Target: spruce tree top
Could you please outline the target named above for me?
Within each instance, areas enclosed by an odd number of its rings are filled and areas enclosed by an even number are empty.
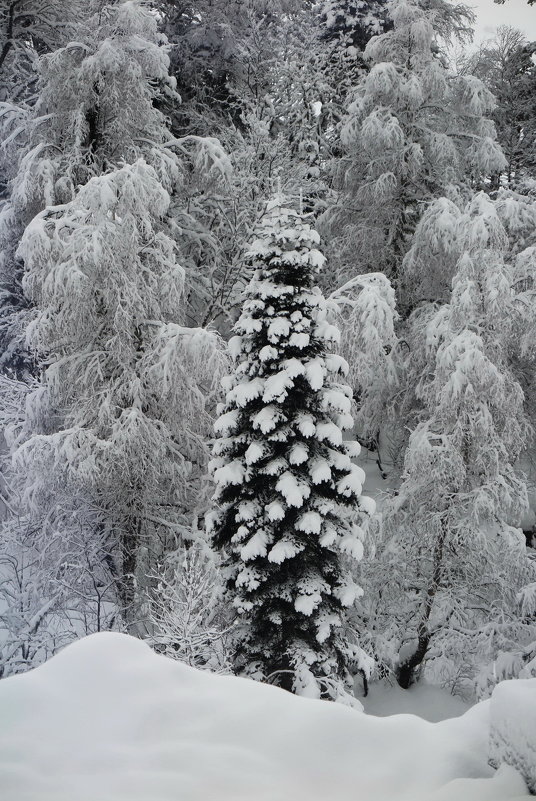
[[[270,203],[258,237],[247,256],[255,271],[230,345],[236,368],[226,385],[226,400],[220,409],[212,470],[217,487],[215,498],[220,507],[213,520],[215,544],[228,552],[230,570],[229,587],[235,606],[248,626],[241,652],[242,670],[263,679],[272,670],[295,672],[294,691],[325,685],[324,677],[346,677],[344,646],[339,635],[345,608],[352,605],[361,592],[347,569],[346,556],[358,560],[362,555],[362,519],[373,511],[373,501],[360,495],[365,473],[350,460],[360,451],[357,443],[343,442],[342,431],[352,426],[350,388],[339,381],[349,368],[343,358],[328,351],[340,334],[326,319],[326,303],[314,280],[325,259],[316,247],[320,237],[297,212],[284,207],[280,197]]]

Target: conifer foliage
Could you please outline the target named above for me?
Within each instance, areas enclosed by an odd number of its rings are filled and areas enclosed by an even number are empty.
[[[363,592],[355,583],[349,566],[362,557],[363,528],[375,504],[361,495],[364,472],[350,460],[360,451],[356,442],[343,442],[342,430],[352,427],[350,388],[342,382],[348,368],[344,359],[330,351],[340,332],[326,320],[326,303],[314,280],[325,259],[318,249],[319,235],[297,212],[283,206],[283,199],[277,198],[268,205],[259,236],[248,253],[249,262],[255,269],[231,346],[236,369],[225,385],[226,397],[216,424],[217,438],[212,465],[218,508],[210,520],[215,544],[227,554],[228,592],[241,620],[234,665],[236,671],[310,697],[343,697],[352,647],[342,639],[346,611]]]

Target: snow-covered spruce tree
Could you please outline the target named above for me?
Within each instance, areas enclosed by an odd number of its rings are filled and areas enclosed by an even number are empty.
[[[402,486],[384,511],[385,543],[375,567],[376,627],[379,649],[394,669],[402,688],[412,683],[424,662],[437,679],[455,685],[461,672],[465,677],[464,691],[469,691],[483,663],[491,663],[501,651],[517,649],[516,641],[523,636],[516,595],[531,576],[522,532],[512,526],[518,525],[527,505],[526,486],[514,467],[527,442],[530,431],[523,404],[523,392],[510,367],[510,338],[518,314],[512,289],[512,272],[504,258],[509,243],[493,202],[483,193],[478,193],[465,210],[457,225],[459,257],[450,304],[414,321],[425,329],[421,337],[429,356],[415,393],[423,405],[421,419],[409,439]]]
[[[362,557],[363,528],[375,505],[361,494],[364,472],[350,460],[360,451],[357,443],[343,442],[342,431],[352,426],[350,388],[341,381],[348,368],[343,358],[329,351],[340,332],[326,320],[326,303],[314,280],[325,259],[318,250],[319,236],[297,212],[285,207],[282,197],[276,197],[269,205],[258,236],[247,256],[255,269],[231,346],[236,369],[227,382],[226,399],[217,422],[212,471],[217,488],[214,499],[219,507],[210,521],[214,544],[227,555],[228,594],[239,615],[239,633],[234,663],[236,672],[276,684],[294,692],[315,697],[340,698],[348,686],[348,664],[355,652],[344,636],[345,612],[363,592],[354,581],[351,564]]]
[[[205,330],[184,327],[183,269],[176,262],[176,245],[162,228],[170,200],[154,169],[141,160],[114,172],[90,180],[69,203],[47,209],[35,218],[24,234],[20,250],[26,269],[23,288],[38,311],[28,333],[29,344],[46,367],[41,388],[33,395],[14,457],[22,499],[41,537],[56,542],[65,549],[81,535],[108,543],[108,566],[115,576],[123,613],[130,623],[138,612],[147,572],[183,535],[187,537],[192,517],[203,512],[203,485],[206,468],[205,438],[210,427],[207,410],[224,361],[218,337]]]
[[[448,71],[437,42],[467,31],[470,16],[466,9],[440,0],[428,4],[417,0],[392,0],[388,6],[394,25],[392,30],[371,39],[364,54],[371,64],[371,70],[357,87],[341,130],[341,140],[345,153],[337,169],[338,200],[325,219],[332,236],[336,236],[337,266],[332,281],[341,283],[357,273],[383,271],[392,281],[399,278],[403,259],[422,211],[431,199],[445,195],[456,199],[460,188],[476,186],[482,178],[503,168],[505,159],[495,140],[494,125],[484,116],[494,108],[493,96],[480,81],[472,76],[455,76]],[[402,311],[413,305],[415,296],[420,290],[418,279],[404,284]]]

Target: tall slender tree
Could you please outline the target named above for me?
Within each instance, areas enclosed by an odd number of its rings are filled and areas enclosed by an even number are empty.
[[[214,544],[227,554],[228,594],[239,615],[240,631],[235,659],[235,671],[311,696],[340,697],[349,686],[348,666],[351,653],[343,637],[345,614],[363,592],[355,583],[349,563],[362,558],[363,527],[375,504],[361,495],[364,472],[350,460],[360,451],[357,443],[343,441],[342,431],[352,427],[350,388],[342,382],[347,366],[344,360],[330,351],[340,332],[326,321],[326,303],[314,281],[324,262],[317,233],[297,212],[285,207],[280,196],[270,203],[257,240],[253,244],[247,256],[255,269],[231,346],[236,368],[226,384],[227,394],[216,427],[217,434],[212,469],[217,488],[215,500],[219,506],[212,521]]]

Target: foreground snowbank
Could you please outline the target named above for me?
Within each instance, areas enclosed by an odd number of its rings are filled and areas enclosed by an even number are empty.
[[[493,692],[491,708],[490,755],[493,764],[507,763],[518,769],[524,777],[531,791],[536,795],[536,679],[505,681],[499,684]]]
[[[504,766],[496,773],[488,766],[489,704],[479,704],[461,717],[434,724],[408,714],[378,719],[336,704],[294,697],[278,689],[235,678],[210,675],[155,655],[146,645],[123,634],[96,634],[70,646],[46,664],[29,673],[0,681],[0,794],[3,801],[327,801],[510,801],[527,796],[526,786],[514,769]]]

